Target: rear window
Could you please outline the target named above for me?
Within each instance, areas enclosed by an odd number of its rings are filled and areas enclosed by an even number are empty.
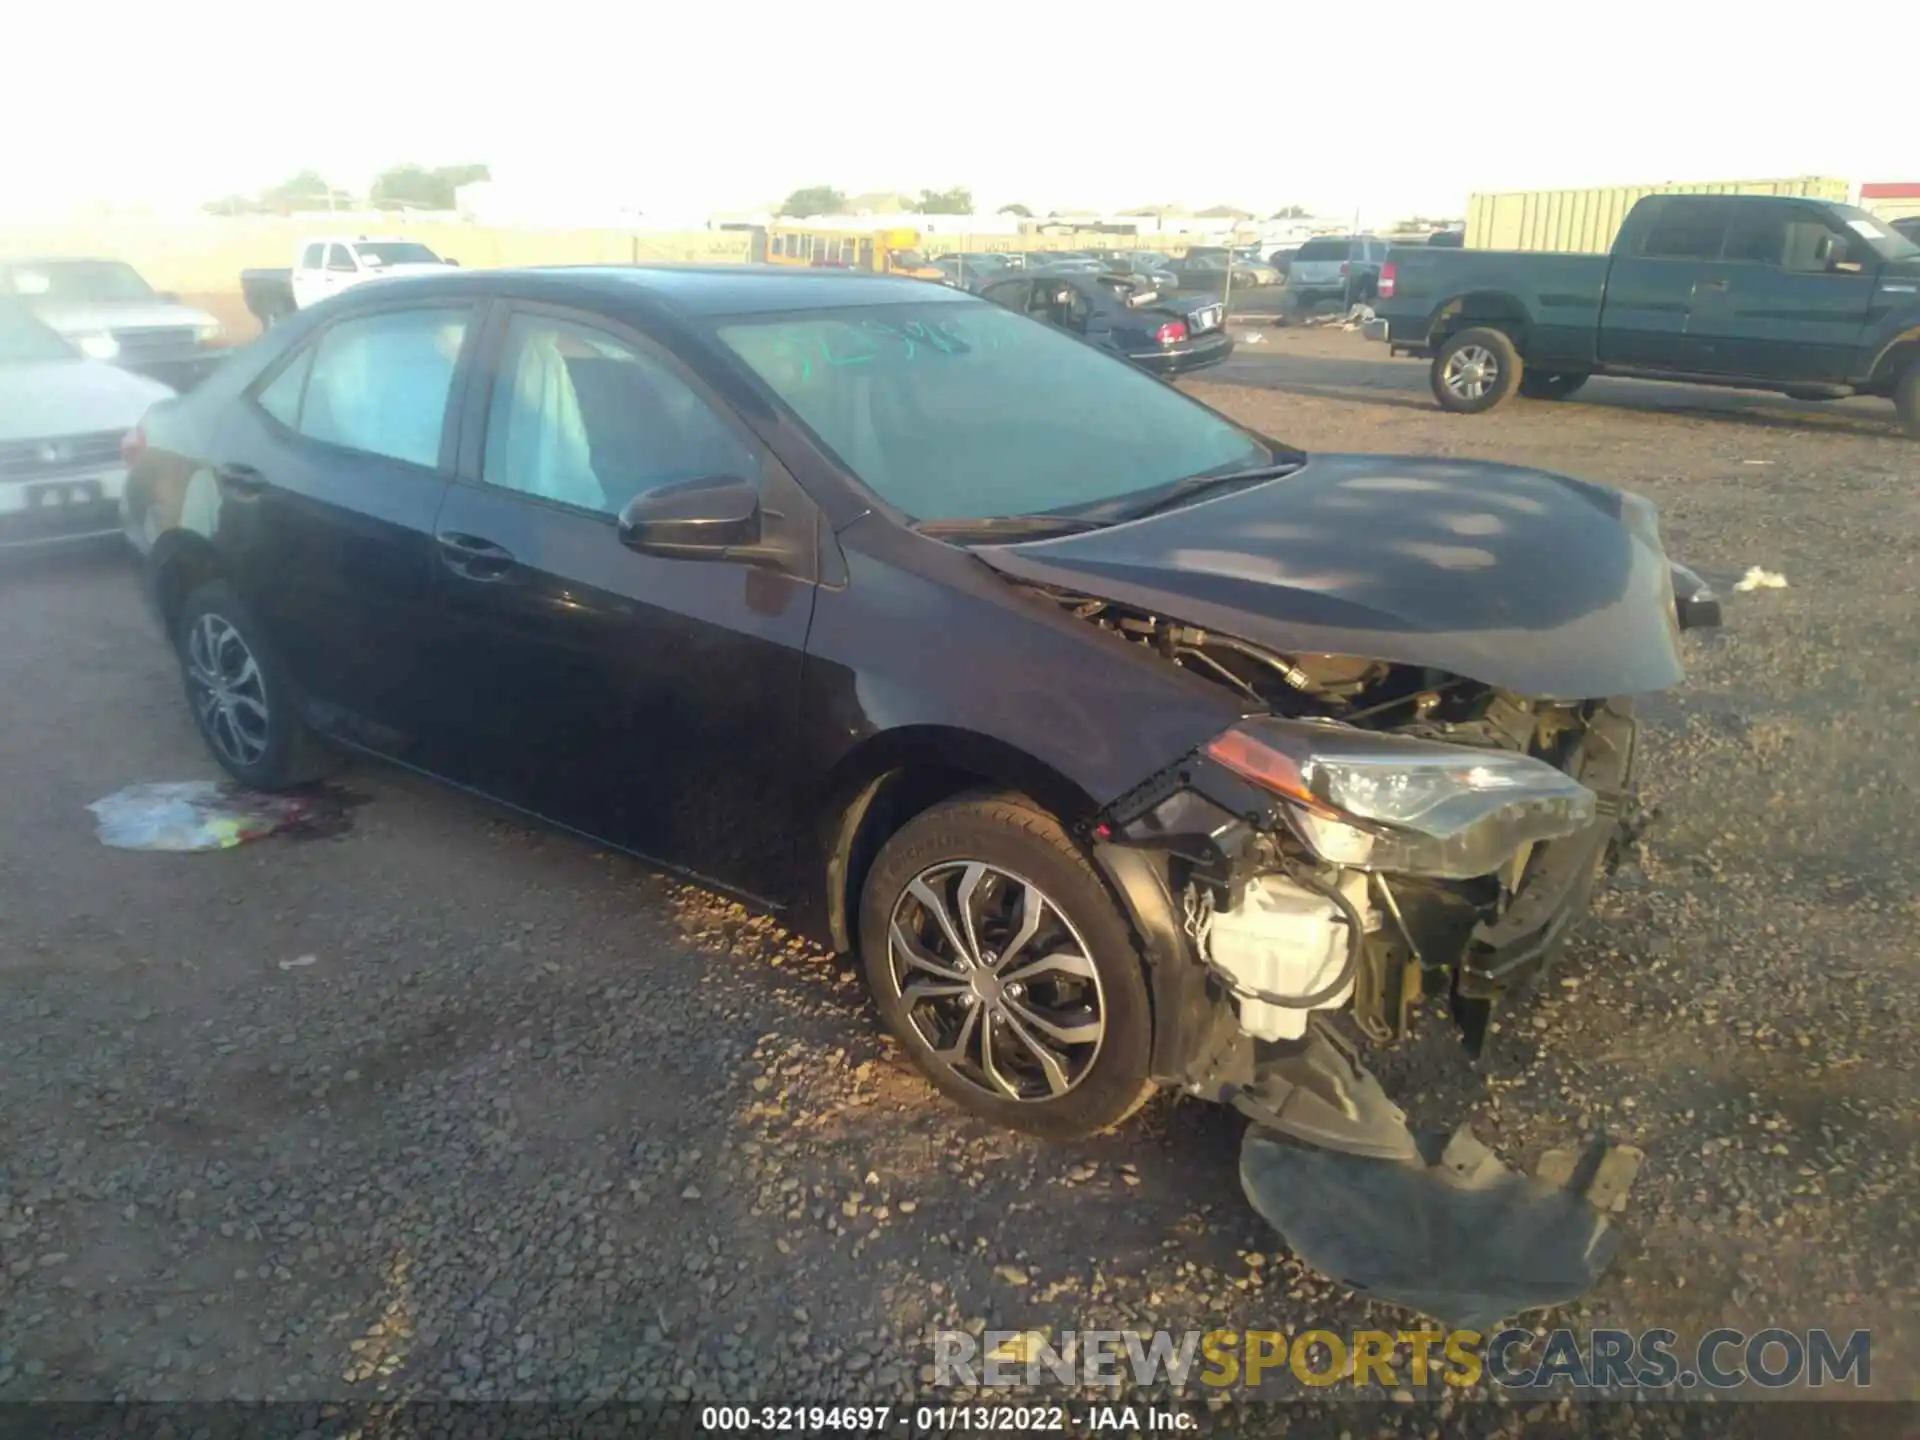
[[[1346,237],[1309,240],[1294,256],[1295,261],[1344,261],[1349,258],[1350,242]]]

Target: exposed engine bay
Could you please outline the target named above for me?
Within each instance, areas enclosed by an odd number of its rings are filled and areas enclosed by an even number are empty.
[[[1392,843],[1309,796],[1292,805],[1213,747],[1154,778],[1111,806],[1104,822],[1113,838],[1160,849],[1187,935],[1229,997],[1245,1036],[1259,1042],[1299,1041],[1313,1010],[1348,1008],[1368,1039],[1388,1043],[1405,1032],[1410,1008],[1425,992],[1445,998],[1472,1051],[1480,1048],[1495,997],[1536,969],[1584,901],[1595,871],[1637,822],[1628,782],[1633,726],[1623,702],[1535,700],[1436,670],[1344,656],[1291,654],[1088,595],[1028,584],[1026,588],[1076,616],[1241,696],[1249,708],[1294,722],[1305,746],[1357,765],[1362,758],[1341,736],[1427,743],[1415,756],[1429,766],[1452,746],[1495,754],[1563,777],[1559,823],[1503,831],[1514,843],[1471,853],[1441,857],[1434,846],[1408,847],[1410,869],[1392,865]],[[1558,912],[1542,945],[1503,946],[1503,928],[1534,935],[1535,910]],[[1537,888],[1543,898],[1533,907],[1522,904]],[[1474,760],[1450,750],[1455,766]]]

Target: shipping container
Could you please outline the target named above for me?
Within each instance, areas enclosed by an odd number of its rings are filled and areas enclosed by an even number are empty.
[[[1633,203],[1646,195],[1659,193],[1760,194],[1816,198],[1846,202],[1854,191],[1849,181],[1819,177],[1689,183],[1671,182],[1650,185],[1475,194],[1470,197],[1465,245],[1469,248],[1597,253],[1608,250]]]

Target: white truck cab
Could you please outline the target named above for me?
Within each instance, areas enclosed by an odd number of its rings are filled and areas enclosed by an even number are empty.
[[[421,242],[404,238],[363,236],[308,239],[301,245],[292,270],[291,282],[296,308],[304,308],[352,286],[380,277],[436,272],[455,267],[455,262],[441,258]]]

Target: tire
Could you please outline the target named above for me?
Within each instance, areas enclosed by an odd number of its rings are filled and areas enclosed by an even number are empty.
[[[1127,920],[1083,853],[1052,817],[1018,796],[974,794],[940,804],[909,821],[883,845],[864,883],[860,912],[860,951],[867,982],[884,1021],[933,1084],[965,1109],[1000,1124],[1056,1141],[1079,1139],[1112,1128],[1132,1114],[1150,1095],[1151,1017],[1144,965]],[[1031,917],[1040,929],[1022,943],[1018,932]],[[960,923],[962,890],[970,890],[969,921]],[[965,960],[970,950],[985,957],[984,966]]]
[[[1494,329],[1476,326],[1451,335],[1436,352],[1430,368],[1430,388],[1441,407],[1452,413],[1481,414],[1504,402],[1524,380],[1524,364],[1509,335]]]
[[[1920,355],[1908,361],[1895,389],[1894,396],[1897,413],[1905,433],[1911,438],[1920,439]]]
[[[1578,391],[1590,377],[1581,373],[1551,373],[1529,372],[1523,375],[1517,388],[1519,393],[1525,398],[1541,400],[1560,400],[1568,398]]]
[[[190,712],[213,757],[232,778],[251,788],[270,791],[284,789],[317,779],[331,768],[331,758],[299,716],[298,691],[260,624],[226,581],[216,580],[198,587],[185,599],[176,622],[174,638]]]

